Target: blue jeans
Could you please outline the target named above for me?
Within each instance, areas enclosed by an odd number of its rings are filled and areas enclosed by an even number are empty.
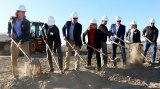
[[[157,49],[157,42],[155,42],[152,44],[147,41],[145,41],[144,50],[144,56],[146,56],[148,50],[151,45],[152,54],[152,58],[151,62],[154,63],[155,61]]]
[[[112,44],[112,59],[114,60],[116,58],[116,54],[117,46],[116,44]],[[120,47],[122,59],[123,59],[123,63],[127,62],[126,61],[126,57],[125,48]],[[122,42],[121,41],[120,45],[124,46],[126,45]]]

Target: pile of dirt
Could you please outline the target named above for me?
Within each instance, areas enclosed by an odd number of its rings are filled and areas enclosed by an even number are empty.
[[[60,74],[56,72],[52,73],[48,72],[49,71],[49,67],[48,60],[45,58],[37,58],[39,59],[42,66],[42,72],[45,73],[41,76],[37,77],[32,76],[30,77],[20,76],[20,78],[16,79],[14,79],[12,75],[11,68],[10,57],[2,57],[4,58],[0,58],[0,68],[1,66],[0,73],[0,89],[148,89],[152,88],[159,89],[160,87],[160,69],[156,69],[152,67],[143,68],[137,67],[133,67],[121,68],[121,63],[118,63],[117,68],[113,67],[113,63],[108,63],[108,64],[104,71],[98,72],[95,69],[91,70],[85,69],[84,64],[85,66],[84,62],[81,62],[81,66],[80,71],[73,71],[75,59],[71,59],[71,64],[72,64],[70,68],[71,70],[66,72],[65,74]],[[19,66],[22,73],[23,71],[24,64],[24,60],[23,58],[19,58]],[[96,62],[95,55],[94,54],[92,62],[94,68],[96,64]],[[83,58],[87,58],[85,55],[81,57]],[[57,70],[57,69],[54,65],[55,70]]]

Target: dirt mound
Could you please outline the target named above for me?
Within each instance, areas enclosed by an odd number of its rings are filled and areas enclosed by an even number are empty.
[[[3,57],[5,58],[0,58],[0,68],[1,66],[0,73],[0,89],[148,89],[152,88],[156,89],[160,89],[160,78],[159,73],[160,75],[160,69],[158,68],[156,69],[152,67],[143,68],[139,67],[124,68],[120,68],[120,63],[118,63],[117,68],[113,67],[113,63],[108,63],[108,64],[104,71],[100,72],[98,72],[95,70],[84,69],[84,64],[85,63],[81,62],[81,67],[79,72],[77,71],[72,71],[74,69],[74,65],[71,65],[70,69],[71,69],[71,71],[67,71],[65,74],[60,74],[56,72],[52,73],[49,73],[49,67],[48,60],[45,58],[39,58],[40,62],[42,66],[42,72],[48,72],[39,77],[35,77],[31,76],[32,77],[27,77],[21,76],[21,77],[17,79],[13,79],[12,76],[10,58],[8,57]],[[19,65],[23,70],[24,64],[24,60],[23,58],[19,58],[18,63],[19,61]],[[94,54],[92,62],[94,67],[95,67],[96,63],[95,55]],[[75,60],[71,58],[71,64],[74,64]],[[84,54],[83,58],[87,58]],[[54,65],[55,70],[57,70],[55,66]]]
[[[104,78],[93,73],[86,71],[77,72],[73,71],[74,72],[68,72],[68,73],[63,75],[54,73],[49,73],[45,75],[42,76],[44,77],[22,77],[18,79],[14,79],[10,80],[4,88],[5,89],[11,89],[9,88],[14,89],[51,89],[55,88],[62,89],[66,88],[75,89],[99,89],[106,88],[106,86],[104,85],[106,85],[104,80],[102,79]]]
[[[143,55],[143,45],[139,43],[133,43],[135,44],[130,44],[130,47],[129,52],[130,50],[129,59],[128,61],[129,65],[130,65],[135,66],[133,65],[138,66],[143,66],[144,58],[145,57],[141,55]]]
[[[25,71],[26,75],[27,76],[32,76],[30,75],[39,76],[42,74],[42,70],[40,61],[37,59],[30,59],[32,60],[25,63],[25,67],[26,73]]]

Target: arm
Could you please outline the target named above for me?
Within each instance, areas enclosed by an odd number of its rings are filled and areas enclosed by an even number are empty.
[[[48,27],[47,24],[44,24],[41,31],[42,35],[42,37],[45,41],[47,38],[45,31]]]
[[[66,22],[62,29],[63,37],[66,37],[66,34],[67,22]]]
[[[130,28],[127,33],[126,31],[126,40],[130,40],[128,39],[129,37],[128,38],[130,30]]]
[[[159,32],[157,28],[156,27],[156,31],[154,36],[152,42],[156,42],[158,37]]]
[[[85,37],[88,33],[88,30],[86,30],[83,34],[83,42],[86,43],[85,38]]]
[[[23,29],[21,40],[21,44],[22,44],[27,40],[29,40],[30,32],[30,23],[27,19],[25,22],[26,23],[22,25],[22,31]]]
[[[142,32],[142,36],[145,36],[146,31],[148,27],[145,27]]]
[[[123,31],[121,35],[120,39],[124,40],[124,38],[126,31],[126,27],[124,25],[122,31],[123,29]]]
[[[138,35],[139,42],[141,42],[141,32],[139,30]]]

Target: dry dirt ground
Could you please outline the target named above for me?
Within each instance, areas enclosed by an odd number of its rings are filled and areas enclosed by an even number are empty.
[[[24,66],[24,61],[22,57],[19,58],[19,70],[21,75],[18,79],[14,79],[12,75],[11,68],[10,57],[0,57],[0,89],[160,89],[160,70],[159,68],[149,67],[145,68],[136,66],[128,68],[126,67],[122,67],[120,62],[119,64],[118,62],[118,67],[116,68],[112,67],[113,63],[108,63],[108,65],[105,69],[105,71],[98,72],[94,70],[96,63],[95,59],[95,55],[94,55],[92,60],[93,68],[87,69],[84,67],[85,65],[83,61],[81,61],[81,67],[80,71],[73,71],[74,65],[74,58],[72,58],[71,64],[71,70],[66,72],[65,74],[60,74],[56,72],[52,73],[48,72],[49,71],[48,62],[45,56],[38,56],[31,57],[36,60],[40,60],[42,67],[42,69],[45,74],[39,77],[33,77],[35,76],[27,77],[23,76]],[[85,59],[86,59],[86,56],[81,56]]]

